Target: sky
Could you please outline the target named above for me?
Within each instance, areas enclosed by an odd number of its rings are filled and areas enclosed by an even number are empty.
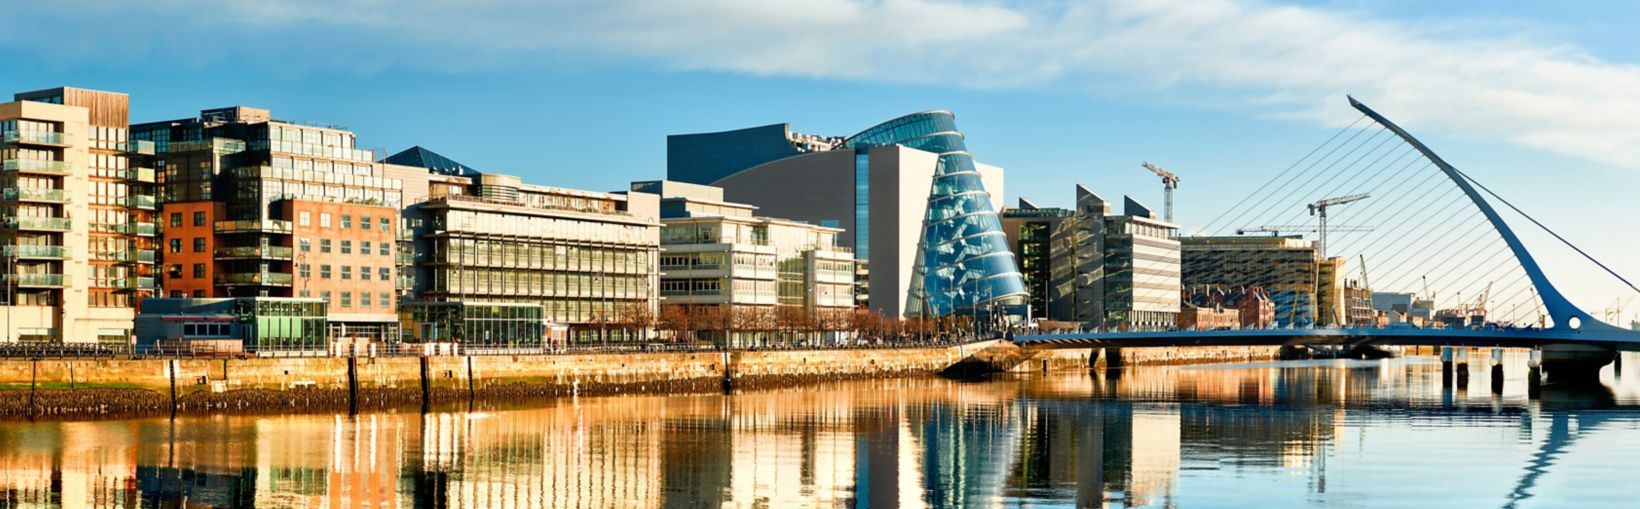
[[[665,136],[787,122],[801,132],[844,136],[901,114],[932,109],[953,110],[977,160],[1006,168],[1005,201],[1024,196],[1044,205],[1070,205],[1073,183],[1159,205],[1160,184],[1137,163],[1153,161],[1182,174],[1175,213],[1185,230],[1208,221],[1356,118],[1344,97],[1351,93],[1420,137],[1436,151],[1633,281],[1640,277],[1640,57],[1634,34],[1640,3],[1496,1],[1045,0],[1032,2],[923,0],[475,1],[406,0],[172,1],[68,0],[11,4],[0,18],[0,92],[68,85],[130,93],[133,122],[194,116],[198,110],[237,104],[270,108],[278,119],[344,124],[358,133],[361,146],[394,152],[418,144],[482,170],[509,173],[546,185],[610,191],[665,175]],[[1560,284],[1596,316],[1615,299],[1635,294],[1542,235],[1527,235]]]

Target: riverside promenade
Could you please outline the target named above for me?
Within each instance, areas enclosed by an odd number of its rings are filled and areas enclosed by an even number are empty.
[[[992,371],[1028,371],[1090,368],[1089,358],[1101,367],[1110,357],[1087,350],[1030,351],[997,339],[942,345],[820,349],[644,351],[427,356],[287,357],[0,358],[0,419],[125,417],[176,414],[342,412],[422,408],[478,402],[503,402],[580,395],[693,393],[786,386],[837,380],[932,375],[964,362],[984,364]],[[1266,360],[1275,356],[1274,348],[1188,348],[1130,349],[1119,354],[1128,365]]]

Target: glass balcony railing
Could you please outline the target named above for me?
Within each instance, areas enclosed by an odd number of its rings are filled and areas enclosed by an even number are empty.
[[[257,232],[288,233],[292,232],[292,222],[284,220],[240,220],[236,221],[217,221],[214,225],[214,230],[218,233]]]
[[[152,290],[157,288],[156,278],[152,277],[134,276],[129,278],[108,280],[106,284],[111,287],[120,289],[143,290]]]
[[[28,217],[14,217],[6,218],[5,223],[8,227],[23,230],[64,231],[69,231],[72,227],[72,221],[68,218],[40,217]]]
[[[127,197],[127,207],[151,210],[156,209],[156,201],[154,197],[150,195],[131,195]]]
[[[13,274],[5,276],[4,280],[18,286],[29,287],[60,287],[65,285],[70,280],[67,276],[60,274]]]
[[[0,250],[0,254],[8,258],[31,259],[67,259],[68,251],[64,246],[48,245],[25,245],[8,245]]]
[[[156,224],[151,222],[132,222],[134,223],[119,224],[113,225],[113,232],[130,235],[145,236],[153,236],[157,235],[158,229]]]
[[[116,145],[116,149],[122,152],[135,154],[152,155],[156,154],[156,146],[153,141],[141,140],[129,140],[131,141],[121,142]]]
[[[71,169],[67,162],[61,161],[36,160],[28,159],[8,159],[0,163],[0,167],[5,171],[12,171],[24,173],[32,173],[58,175],[67,175]]]
[[[214,254],[218,257],[229,258],[260,258],[289,260],[293,255],[293,248],[281,246],[252,246],[250,247],[225,247],[216,249]]]
[[[155,169],[151,168],[136,167],[134,168],[128,168],[126,172],[126,180],[144,183],[156,183]]]
[[[6,200],[37,202],[64,203],[69,202],[69,198],[64,190],[56,189],[5,188],[3,195]]]
[[[154,263],[158,257],[155,250],[136,249],[130,250],[96,254],[95,256],[99,259],[121,262],[148,263]]]
[[[293,281],[293,276],[289,273],[267,272],[254,272],[250,273],[231,273],[219,274],[215,279],[216,284],[231,285],[276,286],[290,286]]]
[[[66,140],[65,133],[59,132],[31,131],[6,131],[0,134],[0,141],[9,143],[53,145],[62,146],[67,145]]]
[[[396,253],[396,260],[398,265],[414,265],[414,255],[410,253]]]

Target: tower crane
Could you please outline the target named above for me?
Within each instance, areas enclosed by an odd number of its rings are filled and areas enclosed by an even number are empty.
[[[1640,297],[1640,293],[1625,299],[1619,298],[1614,301],[1611,307],[1606,310],[1606,322],[1615,325],[1619,324],[1622,312],[1626,309],[1629,304],[1633,303],[1636,297]]]
[[[1326,259],[1326,248],[1328,232],[1327,223],[1327,210],[1332,207],[1360,201],[1369,197],[1369,193],[1363,193],[1319,200],[1306,206],[1312,216],[1318,216],[1318,241],[1317,252],[1320,259]]]
[[[1364,254],[1360,254],[1362,281],[1362,287],[1366,289],[1370,292],[1371,288],[1369,283],[1367,266]]]
[[[1164,222],[1173,223],[1173,192],[1178,186],[1180,179],[1177,175],[1167,170],[1148,162],[1143,162],[1141,166],[1152,172],[1161,178],[1164,188]]]

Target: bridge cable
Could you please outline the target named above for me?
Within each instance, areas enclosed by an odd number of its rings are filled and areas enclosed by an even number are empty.
[[[1367,117],[1363,114],[1350,124],[1336,133],[1321,144],[1316,146],[1312,151],[1299,159],[1279,174],[1262,185],[1257,189],[1247,195],[1241,200],[1210,221],[1202,228],[1205,232],[1231,213],[1235,211],[1249,200],[1258,195],[1271,185],[1279,181],[1300,164],[1340,136],[1349,131]]]
[[[1320,158],[1314,160],[1300,172],[1289,179],[1285,179],[1280,185],[1268,194],[1261,198],[1251,208],[1243,210],[1230,222],[1218,227],[1234,228],[1234,223],[1240,222],[1248,213],[1258,210],[1272,199],[1279,199],[1279,197],[1284,195],[1283,191],[1289,186],[1295,183],[1299,182],[1299,177],[1308,173],[1324,161],[1328,160],[1341,149],[1349,145],[1362,134],[1370,131],[1370,128],[1363,128],[1357,130],[1348,138],[1341,143],[1331,149],[1324,155]],[[1379,127],[1379,132],[1368,138],[1368,141],[1382,132],[1388,132],[1388,130]],[[1218,225],[1218,220],[1216,219],[1210,226]],[[1221,218],[1228,215],[1232,210],[1221,216]],[[1283,180],[1279,178],[1271,181],[1272,184],[1276,180]],[[1316,148],[1318,150],[1326,145]],[[1322,170],[1323,174],[1327,170]],[[1288,195],[1293,193],[1284,193]]]
[[[1335,197],[1343,194],[1345,189],[1355,186],[1360,186],[1372,181],[1385,172],[1394,167],[1398,163],[1417,152],[1409,150],[1380,167],[1379,163],[1385,158],[1394,153],[1393,149],[1380,154],[1374,161],[1352,176],[1345,178],[1329,191],[1314,197],[1318,200]],[[1285,221],[1276,224],[1290,224],[1301,220],[1306,216],[1303,209],[1297,211]],[[1363,176],[1370,176],[1363,182],[1355,182]],[[1352,169],[1359,162],[1359,158],[1357,162],[1353,164],[1345,170]],[[1379,168],[1375,172],[1367,173],[1374,168]]]
[[[1356,146],[1339,158],[1317,172],[1284,197],[1290,199],[1295,196],[1301,199],[1300,207],[1311,202],[1315,199],[1327,198],[1325,196],[1318,198],[1306,198],[1318,192],[1331,178],[1317,181],[1322,177],[1331,174],[1338,165],[1348,159],[1380,135],[1390,131],[1385,130],[1374,135]],[[1254,218],[1266,217],[1265,221],[1273,221],[1282,214],[1281,209],[1292,204],[1283,202],[1278,199],[1255,214]],[[1366,157],[1395,138],[1391,135],[1386,137],[1376,145],[1344,167],[1339,169],[1340,173],[1346,172]]]
[[[1636,292],[1640,294],[1640,288],[1559,234],[1520,209],[1507,200],[1491,190],[1483,184],[1459,170],[1452,168],[1459,175],[1481,189],[1536,225],[1552,236],[1604,270]]]

